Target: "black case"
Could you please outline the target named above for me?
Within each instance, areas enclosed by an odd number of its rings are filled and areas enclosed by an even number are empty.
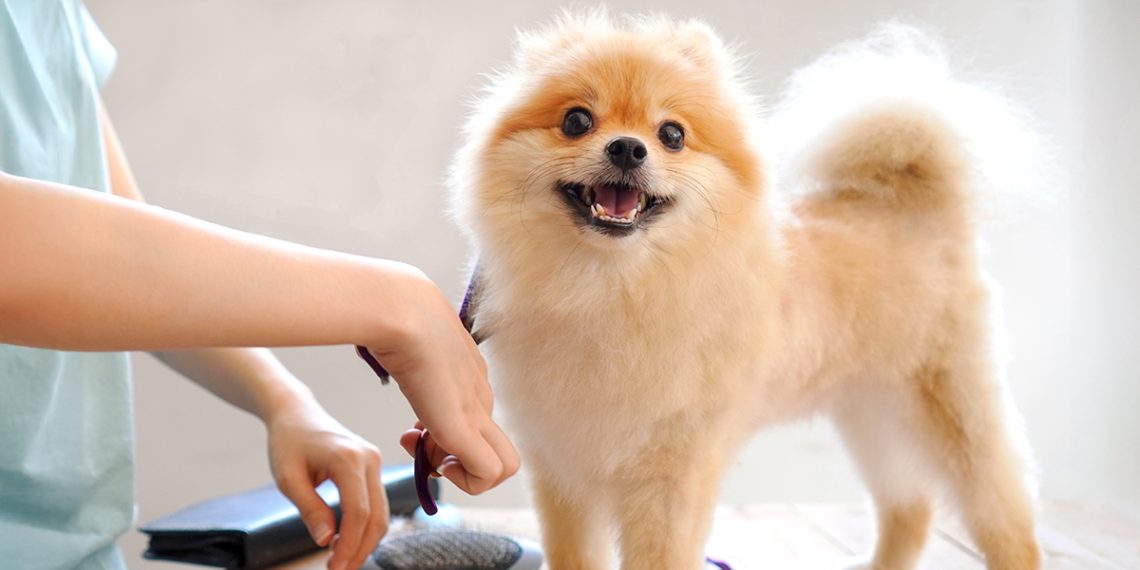
[[[142,525],[140,531],[149,535],[148,549],[143,553],[144,558],[167,560],[236,569],[261,568],[319,549],[311,538],[295,506],[277,490],[274,484],[257,489],[206,501]],[[414,484],[413,468],[410,464],[383,468],[381,476],[388,498],[390,511],[393,516],[410,515],[419,505]],[[327,481],[317,488],[318,492],[340,520],[339,496],[334,485]],[[439,481],[433,478],[430,482],[434,496],[439,497]]]

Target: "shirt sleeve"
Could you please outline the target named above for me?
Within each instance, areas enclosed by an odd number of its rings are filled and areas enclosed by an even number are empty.
[[[99,28],[88,10],[82,1],[78,1],[78,23],[81,46],[97,86],[101,88],[114,69],[117,59],[117,53],[114,47]]]

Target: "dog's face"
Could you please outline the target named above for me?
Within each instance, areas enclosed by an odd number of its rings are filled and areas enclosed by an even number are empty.
[[[717,39],[702,24],[647,20],[619,26],[607,18],[570,19],[545,32],[520,38],[515,69],[499,78],[468,128],[469,139],[452,180],[458,188],[460,212],[482,242],[498,242],[511,249],[565,254],[583,244],[602,252],[619,252],[707,241],[725,224],[725,216],[754,204],[760,185],[759,166],[750,131],[753,123],[742,92],[732,78],[731,65]]]
[[[644,228],[674,204],[670,197],[676,193],[660,180],[668,170],[666,153],[681,153],[685,148],[684,127],[677,118],[662,119],[656,133],[661,145],[650,139],[647,144],[645,132],[654,122],[652,117],[638,117],[631,121],[611,103],[604,108],[596,98],[591,104],[571,107],[565,112],[561,127],[565,145],[580,159],[580,166],[566,171],[567,179],[556,180],[556,191],[581,227],[591,229],[605,236],[622,237]],[[601,110],[595,126],[595,116],[591,108]],[[609,118],[609,125],[600,124],[603,118]],[[654,157],[650,159],[651,147]]]

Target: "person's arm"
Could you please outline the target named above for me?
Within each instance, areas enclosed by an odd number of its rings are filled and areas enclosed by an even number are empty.
[[[325,412],[305,385],[293,376],[266,348],[201,348],[153,352],[163,363],[228,402],[260,418],[267,429],[271,470],[281,491],[296,504],[314,541],[323,546],[329,543],[337,530],[335,515],[315,491],[315,486],[327,479],[333,480],[341,495],[343,517],[329,568],[358,568],[387,530],[387,498],[379,477],[381,457],[378,449],[347,429]],[[100,105],[101,121],[112,193],[121,197],[139,201],[143,199],[106,109]]]
[[[349,319],[353,304],[373,302],[355,313],[384,330],[395,338],[376,343],[347,341],[368,345],[393,375],[421,421],[416,428],[432,430],[426,446],[440,473],[464,491],[476,494],[493,487],[519,470],[519,458],[507,437],[490,418],[493,399],[487,381],[487,367],[462,323],[434,284],[416,269],[396,263],[397,280],[413,280],[405,290],[392,290],[383,299],[369,298],[349,303]],[[109,117],[104,113],[106,146],[111,160],[111,177],[117,195],[139,199],[140,194]],[[410,431],[400,441],[411,454],[415,439]],[[336,285],[353,286],[337,276],[327,276]],[[281,246],[302,247],[284,242],[275,242]],[[302,261],[301,269],[317,270],[316,266],[307,267]],[[472,402],[478,402],[482,410],[471,408]],[[344,256],[318,250],[304,249],[313,252]],[[388,263],[349,257],[357,261]],[[299,344],[297,340],[279,344]]]
[[[73,350],[162,349],[207,346],[302,345],[363,343],[375,347],[390,344],[412,324],[437,293],[422,272],[403,264],[326,251],[236,231],[134,201],[60,185],[0,174],[0,241],[5,255],[0,255],[0,342]]]
[[[481,493],[517,470],[518,455],[491,417],[491,398],[483,360],[444,296],[421,272],[407,265],[315,249],[232,230],[119,197],[2,174],[0,173],[0,282],[0,342],[73,350],[169,350],[199,346],[358,344],[369,346],[389,371],[440,445],[459,458],[440,467],[442,474],[466,492]],[[258,412],[270,427],[270,439],[289,443],[290,437],[274,438],[274,433],[319,433],[332,422],[298,383],[282,381],[286,373],[280,370],[267,374],[238,375],[260,381],[235,392],[228,372],[205,382],[208,388]],[[321,472],[343,447],[331,445],[327,457],[302,457],[312,481],[330,474]],[[337,544],[331,562],[343,568],[362,553]],[[282,488],[300,488],[297,478],[284,475],[274,459],[275,476]],[[114,180],[130,174],[124,162],[110,169]],[[232,365],[260,367],[245,354]],[[276,402],[268,407],[289,412],[275,415],[259,408],[263,402]],[[365,514],[372,506],[349,504],[344,508]],[[363,536],[365,524],[357,524],[351,534]],[[359,516],[347,519],[345,533]]]

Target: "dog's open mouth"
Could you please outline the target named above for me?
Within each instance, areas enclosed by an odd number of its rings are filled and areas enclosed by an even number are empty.
[[[603,183],[591,184],[571,182],[558,182],[558,188],[570,207],[581,216],[586,224],[608,235],[620,236],[630,234],[644,221],[658,212],[668,202],[665,198],[653,195],[639,187],[622,183]]]

